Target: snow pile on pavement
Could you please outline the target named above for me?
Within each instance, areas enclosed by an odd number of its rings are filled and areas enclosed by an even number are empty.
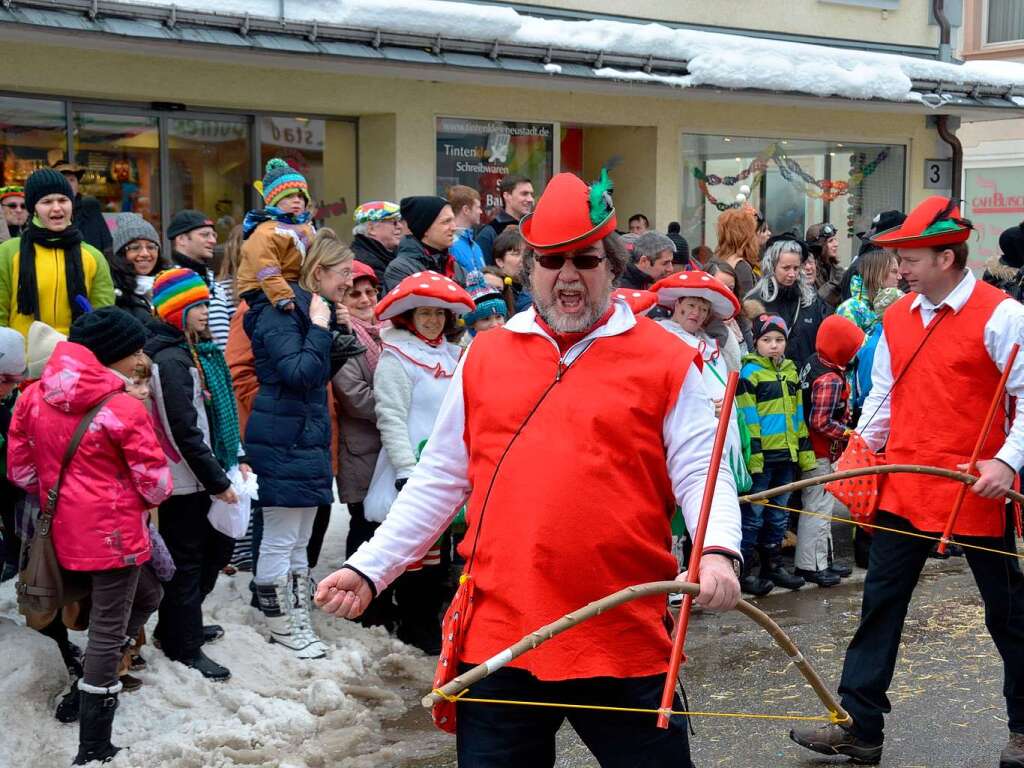
[[[285,20],[321,22],[357,28],[505,43],[687,61],[688,76],[668,77],[603,68],[594,71],[598,77],[655,82],[681,87],[701,85],[728,88],[751,88],[857,99],[920,100],[912,94],[911,79],[1000,87],[1024,86],[1024,64],[998,61],[976,61],[958,65],[905,56],[675,28],[653,23],[642,24],[605,20],[569,21],[546,19],[521,14],[510,8],[440,0],[286,0]],[[217,12],[277,18],[279,8],[278,0],[218,0]],[[209,11],[209,0],[128,0],[137,3]]]
[[[140,691],[122,694],[114,728],[114,743],[127,748],[110,764],[112,768],[226,768],[237,766],[288,768],[380,768],[400,765],[408,758],[430,756],[451,747],[451,739],[432,729],[428,713],[419,707],[418,698],[430,688],[434,661],[384,633],[315,613],[314,626],[331,649],[328,658],[303,663],[278,646],[267,643],[258,611],[248,606],[250,574],[240,573],[232,577],[221,576],[205,607],[205,621],[223,625],[226,637],[204,649],[210,657],[230,668],[233,676],[227,683],[211,683],[195,672],[168,660],[150,644],[141,651],[149,667],[135,674],[145,682]],[[17,613],[12,580],[0,586],[0,717],[3,735],[0,767],[68,768],[77,748],[77,725],[61,725],[53,717],[54,703],[66,689],[67,676],[54,642],[25,627]],[[321,563],[320,575],[341,563],[347,517],[343,507],[336,507]],[[84,648],[86,635],[73,633],[73,641]],[[398,729],[387,723],[406,715]]]

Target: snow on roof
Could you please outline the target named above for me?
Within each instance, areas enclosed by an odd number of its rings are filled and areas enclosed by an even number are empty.
[[[1001,88],[1024,87],[1024,64],[1001,61],[976,61],[954,64],[907,56],[675,28],[653,23],[644,24],[605,20],[574,21],[546,19],[518,13],[512,8],[435,0],[285,0],[285,21],[316,22],[339,26],[504,44],[685,61],[688,74],[679,76],[601,68],[593,70],[597,77],[660,83],[679,87],[702,86],[804,93],[819,96],[917,102],[921,96],[913,91],[912,81],[931,81],[947,84]],[[224,13],[278,18],[279,0],[128,0],[134,4],[168,6],[198,11]]]

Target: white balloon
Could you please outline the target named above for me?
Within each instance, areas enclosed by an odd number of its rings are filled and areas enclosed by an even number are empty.
[[[749,195],[751,190],[749,186],[745,184],[740,187],[739,192],[744,195]]]
[[[747,198],[746,194],[742,193],[738,193],[736,196],[736,202],[740,203],[745,202]]]

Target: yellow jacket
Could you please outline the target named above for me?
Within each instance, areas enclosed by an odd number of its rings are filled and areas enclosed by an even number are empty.
[[[64,251],[35,243],[36,274],[39,302],[39,319],[61,333],[67,335],[72,321],[72,312],[68,301]],[[0,243],[0,326],[11,327],[27,337],[29,327],[36,318],[17,312],[17,298],[20,255],[20,237]],[[83,241],[80,248],[88,300],[94,308],[113,305],[115,297],[109,266],[103,254]]]

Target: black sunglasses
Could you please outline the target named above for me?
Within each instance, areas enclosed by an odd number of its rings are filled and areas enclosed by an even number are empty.
[[[3,203],[4,207],[11,209],[26,209],[26,205],[23,203]]]
[[[824,224],[820,231],[820,236],[824,238],[830,238],[836,235],[837,231],[836,227],[831,224]]]
[[[571,260],[574,266],[578,270],[590,270],[595,268],[606,258],[601,256],[577,255],[568,255],[560,253],[551,254],[538,255],[536,260],[543,268],[551,270],[559,270],[563,267],[566,260]]]

